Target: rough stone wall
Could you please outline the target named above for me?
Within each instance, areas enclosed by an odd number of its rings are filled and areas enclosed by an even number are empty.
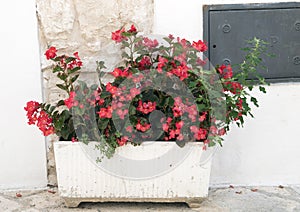
[[[41,68],[43,80],[43,88],[44,100],[50,103],[56,102],[58,100],[65,97],[66,94],[56,87],[58,80],[51,74],[51,63],[45,59],[44,53],[49,46],[54,46],[58,49],[58,53],[72,54],[73,52],[78,51],[84,65],[82,72],[84,72],[84,78],[89,79],[89,73],[94,73],[96,66],[95,61],[104,60],[109,72],[112,67],[120,61],[120,54],[119,50],[111,40],[111,32],[123,26],[129,27],[133,23],[141,31],[146,34],[151,33],[153,22],[153,11],[154,5],[153,0],[53,0],[36,0],[37,11],[37,15],[39,26],[39,34],[41,58]],[[48,172],[50,185],[56,185],[54,156],[52,148],[51,141],[58,139],[54,136],[48,139]]]

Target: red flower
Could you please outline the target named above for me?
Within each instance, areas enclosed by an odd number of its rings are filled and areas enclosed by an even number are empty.
[[[204,112],[199,118],[199,121],[202,122],[206,119],[207,113],[208,112]]]
[[[34,101],[30,101],[28,102],[27,103],[25,108],[24,106],[24,110],[28,112],[27,113],[26,115],[28,119],[28,124],[31,125],[35,124],[37,120],[37,114],[40,107],[40,103]]]
[[[147,104],[145,101],[144,103],[140,100],[138,103],[138,105],[137,110],[145,114],[147,114],[155,110],[156,108],[156,102],[152,102],[148,101]]]
[[[233,74],[232,69],[230,65],[227,65],[226,68],[227,71],[225,72],[223,77],[224,79],[228,79],[232,78]]]
[[[189,114],[188,117],[192,120],[190,121],[195,122],[198,114],[197,106],[194,104],[192,105],[186,109]]]
[[[73,142],[78,142],[78,139],[74,137],[72,137],[72,142],[75,143]]]
[[[74,100],[76,93],[73,91],[71,91],[68,99],[64,100],[65,105],[69,108],[68,109],[72,108],[74,106],[78,106],[78,101]]]
[[[174,39],[174,36],[171,34],[170,35],[169,33],[168,38],[172,40]]]
[[[129,140],[127,136],[122,136],[122,137],[117,139],[117,141],[120,147],[121,146],[122,146],[126,144],[128,140]]]
[[[222,64],[217,70],[223,77],[224,79],[228,79],[232,78],[233,74],[231,66],[229,65],[225,66],[227,65]],[[227,70],[226,72],[224,71]]]
[[[195,126],[191,126],[190,128],[191,132],[195,133],[194,134],[194,138],[197,140],[202,140],[206,138],[207,134],[207,130],[202,128],[199,128]]]
[[[168,132],[169,128],[169,124],[167,123],[163,123],[162,126],[163,131]]]
[[[141,80],[145,77],[141,74],[136,75],[138,76],[134,75],[135,76],[129,75],[128,78],[131,79],[134,83],[138,83],[142,81]]]
[[[210,129],[210,133],[214,135],[216,135],[218,131],[219,130],[215,127],[217,126],[211,126]]]
[[[126,31],[125,30],[124,28],[121,29],[114,32],[112,32],[112,37],[111,35],[112,40],[116,41],[118,43],[124,41],[122,40],[127,40],[127,38],[121,34]]]
[[[226,65],[223,64],[217,69],[220,74],[222,75],[224,70],[225,68],[226,70]]]
[[[186,53],[185,52],[177,56],[174,56],[174,59],[178,61],[182,64],[186,65],[187,61],[186,62],[187,57],[186,59]]]
[[[240,93],[240,92],[243,88],[241,84],[237,82],[233,82],[230,81],[223,83],[230,88],[225,88],[225,91],[229,91],[234,94]]]
[[[170,117],[168,117],[165,124],[164,122],[163,124],[164,119],[162,117],[161,122],[162,124],[163,122],[162,127],[165,132],[168,132],[170,127],[171,121],[172,123],[172,118]]]
[[[114,86],[110,83],[107,83],[106,87],[106,91],[107,91],[113,95],[116,93],[117,89],[118,88]]]
[[[106,108],[101,108],[99,112],[96,113],[98,114],[100,118],[112,118],[112,108],[113,107],[109,106]]]
[[[176,137],[177,133],[175,130],[171,130],[169,133],[169,139],[172,139]]]
[[[148,56],[144,56],[138,64],[139,68],[138,66],[139,70],[144,70],[148,68],[150,68],[148,67],[152,65],[151,64],[150,57]]]
[[[127,132],[132,133],[132,129],[133,131],[132,126],[127,126],[126,129]]]
[[[157,71],[160,73],[162,73],[162,69],[168,61],[166,58],[159,56],[158,60]]]
[[[53,58],[57,56],[56,55],[57,49],[55,47],[51,46],[45,53],[45,55],[47,59],[48,60]]]
[[[130,29],[127,31],[131,33],[136,33],[137,31],[136,27],[132,24]]]
[[[37,111],[40,105],[41,104],[35,101],[30,101],[28,102],[27,103],[25,108],[24,106],[24,110],[28,112],[29,113],[33,113]]]
[[[207,50],[208,48],[204,42],[200,40],[197,42],[194,41],[192,45],[195,49],[201,52],[203,52]]]
[[[180,141],[184,139],[184,138],[183,134],[179,134],[177,137],[177,140],[181,140]]]
[[[106,118],[106,114],[107,112],[106,108],[101,108],[99,112],[97,112],[100,118]]]
[[[174,118],[175,117],[179,117],[183,114],[182,109],[178,106],[175,105],[172,109],[173,113]]]
[[[182,64],[182,65],[177,67],[177,68],[172,69],[171,73],[172,71],[172,73],[180,78],[180,80],[183,80],[187,78],[188,76],[188,68],[187,66]]]
[[[52,119],[45,111],[41,110],[40,105],[39,103],[34,101],[29,101],[31,102],[27,102],[27,104],[24,108],[27,113],[28,123],[29,125],[36,124],[39,129],[43,132],[44,136],[47,136],[54,133],[54,129],[52,121]]]
[[[236,104],[239,110],[243,110],[243,100],[240,98],[239,98],[237,103]]]
[[[144,38],[143,39],[143,45],[149,48],[154,48],[158,46],[159,44],[157,40],[156,39],[152,40],[146,37]]]
[[[175,97],[174,100],[175,100],[173,108],[172,109],[174,118],[175,117],[179,117],[184,113],[185,109],[185,105],[183,103],[181,98],[179,97]]]
[[[134,98],[135,96],[140,94],[140,89],[134,87],[130,89],[130,94],[131,98]]]
[[[115,68],[113,72],[111,72],[112,75],[117,78],[118,77],[127,77],[129,75],[128,70],[129,69],[122,70],[118,68]]]
[[[172,120],[172,118],[170,117],[167,118],[167,123],[170,124]]]
[[[81,60],[79,56],[78,52],[76,52],[73,54],[77,60]]]
[[[72,69],[76,67],[81,67],[83,63],[82,62],[80,58],[79,57],[78,52],[76,52],[73,54],[75,57],[76,58],[72,60],[67,64],[67,68],[70,69]],[[61,67],[64,68],[66,65],[66,61],[63,57],[60,62],[61,63]]]
[[[239,112],[237,117],[234,118],[234,121],[240,120],[238,119],[243,115],[242,112]]]
[[[146,130],[150,129],[151,125],[146,123],[145,124],[141,124],[139,119],[138,122],[136,125],[136,129],[143,132],[148,131]]]
[[[178,37],[177,36],[177,41],[181,44],[184,49],[185,49],[189,46],[187,40],[185,39],[181,39]]]
[[[41,111],[39,116],[37,120],[37,127],[43,132],[44,136],[47,136],[54,133],[54,128],[52,122],[52,117],[51,119],[45,111]]]
[[[200,66],[204,66],[207,62],[207,59],[203,60],[201,58],[197,58],[196,63],[196,64]]]
[[[123,119],[126,117],[124,116],[128,114],[128,109],[122,110],[123,109],[119,109],[116,111],[117,115],[121,118],[119,119]]]
[[[115,102],[112,102],[112,109],[114,110],[118,108],[122,108],[123,107],[123,103],[119,101]]]
[[[115,68],[113,72],[111,72],[112,75],[117,78],[117,77],[121,76],[122,70],[118,68]]]
[[[219,130],[218,133],[219,136],[223,136],[226,132],[225,128],[223,128]]]
[[[100,98],[98,101],[98,104],[101,105],[105,102],[105,99]]]
[[[176,128],[180,130],[184,124],[184,122],[182,121],[180,121],[175,124]]]

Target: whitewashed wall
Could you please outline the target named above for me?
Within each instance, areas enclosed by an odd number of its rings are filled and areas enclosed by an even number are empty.
[[[90,34],[85,34],[80,37],[80,43],[71,43],[76,41],[76,37],[67,37],[80,29],[87,29],[83,32],[102,32],[99,23],[94,21],[93,15],[100,16],[109,26],[103,32],[108,34],[99,37],[105,40],[116,26],[130,21],[134,16],[134,22],[150,33],[152,1],[136,1],[141,5],[145,5],[142,12],[139,7],[129,6],[128,2],[116,7],[108,3],[114,9],[122,11],[113,17],[117,20],[120,14],[121,21],[116,23],[109,17],[100,15],[111,10],[105,10],[100,1],[90,0],[81,8],[82,1],[57,0],[51,1],[51,5],[45,1],[37,1],[40,26],[40,43],[38,45],[35,0],[19,1],[13,0],[0,2],[1,37],[0,42],[1,70],[0,97],[1,101],[0,120],[0,189],[44,187],[47,183],[46,176],[46,162],[44,138],[36,128],[26,125],[25,113],[23,109],[25,102],[31,99],[42,100],[42,95],[39,59],[48,45],[56,45],[62,50],[73,51],[80,47],[83,53],[89,53],[84,59],[88,63],[101,55],[94,52],[99,50],[97,40],[89,41]],[[256,120],[247,120],[244,129],[233,129],[227,137],[225,146],[219,151],[214,159],[211,181],[211,186],[234,184],[245,185],[255,185],[300,184],[300,162],[299,158],[300,144],[298,136],[300,111],[300,83],[287,83],[285,84],[275,84],[268,88],[268,95],[259,96],[261,107],[255,111]],[[237,3],[242,2],[231,0],[223,1],[175,0],[166,0],[162,1],[154,0],[155,7],[154,32],[158,34],[167,34],[171,33],[193,40],[202,39],[202,4],[223,3]],[[58,21],[62,14],[68,23],[68,18],[77,12],[79,7],[81,16],[74,23],[70,29],[61,20],[54,26],[44,18],[56,17]],[[88,12],[90,8],[94,8],[95,1],[99,6],[96,14]],[[50,7],[61,9],[57,14],[48,13]],[[44,81],[44,89],[53,88],[48,84]],[[92,28],[81,27],[79,23],[85,23]],[[50,93],[45,92],[47,100],[51,100]],[[47,69],[47,64],[43,60],[43,68]],[[55,36],[62,36],[68,35],[58,40]],[[39,45],[44,50],[39,54]],[[75,13],[74,1],[78,7]],[[131,5],[135,5],[135,1],[130,1]],[[133,15],[125,11],[134,11]],[[87,40],[87,45],[81,45]],[[94,51],[89,52],[90,46]],[[43,73],[46,81],[47,74]],[[255,2],[248,0],[243,2]],[[110,25],[107,21],[113,21]],[[146,18],[141,15],[147,14]],[[105,44],[103,40],[101,47]]]
[[[300,122],[300,83],[285,83],[281,84],[272,84],[267,90],[267,95],[258,95],[261,107],[254,110],[255,119],[251,119],[247,120],[243,129],[238,129],[234,127],[226,138],[226,142],[223,148],[220,148],[214,158],[211,179],[211,186],[226,186],[230,184],[239,185],[268,185],[291,184],[300,184],[300,140],[299,136]],[[203,1],[193,0],[177,0],[176,3],[172,0],[167,0],[161,1],[155,0],[155,9],[154,33],[159,34],[167,34],[172,33],[175,35],[185,37],[192,40],[197,40],[202,38],[203,30],[203,21],[202,6],[213,4],[253,3],[272,2],[275,1],[256,1],[248,0],[244,1],[228,0],[224,1],[218,0]],[[281,0],[280,2],[289,2]]]
[[[153,24],[153,0],[128,0],[124,1],[114,0],[109,1],[105,0],[53,0],[49,1],[41,0],[36,0],[36,9],[38,21],[39,41],[41,52],[40,57],[42,69],[44,100],[49,103],[53,103],[66,97],[66,93],[56,86],[58,80],[51,70],[51,62],[46,60],[44,53],[49,46],[55,46],[58,50],[58,54],[71,54],[77,50],[83,61],[83,66],[81,78],[90,81],[96,69],[96,61],[104,60],[108,71],[112,70],[114,66],[120,62],[120,53],[119,49],[111,40],[111,33],[123,26],[129,27],[132,23],[141,31],[147,34],[151,32]],[[52,141],[57,140],[50,135],[48,145],[48,176],[49,184],[56,185],[56,179],[54,155],[52,150]]]
[[[1,49],[0,54],[1,66],[0,71],[1,75],[0,84],[0,97],[1,101],[0,114],[0,189],[31,188],[45,187],[47,185],[46,170],[45,142],[44,138],[36,128],[27,125],[24,108],[26,102],[31,99],[41,100],[41,86],[39,54],[39,50],[37,32],[37,26],[35,4],[35,0],[20,1],[16,0],[1,1],[0,6],[0,21],[1,25],[0,32],[1,36],[0,43]]]

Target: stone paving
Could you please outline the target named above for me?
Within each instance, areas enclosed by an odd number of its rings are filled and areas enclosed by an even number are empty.
[[[0,192],[0,212],[55,212],[80,211],[103,212],[151,212],[155,211],[164,212],[188,212],[192,211],[215,212],[224,212],[228,211],[241,212],[250,212],[254,211],[259,212],[267,212],[271,211],[278,212],[292,211],[295,212],[300,211],[300,187],[285,187],[281,186],[275,187],[237,187],[231,186],[228,188],[224,188],[210,189],[209,196],[202,204],[200,208],[194,209],[190,209],[185,203],[99,203],[81,203],[78,208],[66,208],[64,202],[59,196],[56,188],[49,188],[44,190],[24,191],[4,191]]]

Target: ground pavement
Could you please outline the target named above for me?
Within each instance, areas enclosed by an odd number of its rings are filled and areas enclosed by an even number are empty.
[[[272,187],[239,187],[232,186],[225,188],[220,188],[210,189],[209,196],[201,205],[201,207],[197,209],[190,209],[185,203],[98,203],[81,203],[78,208],[72,209],[66,207],[63,200],[59,196],[56,188],[48,188],[43,190],[19,191],[0,191],[0,212],[61,212],[76,211],[105,212],[151,212],[155,211],[162,212],[188,212],[192,211],[215,212],[224,212],[228,211],[239,212],[267,212],[271,211],[278,212],[300,211],[300,187],[293,186],[291,187],[280,186]]]

